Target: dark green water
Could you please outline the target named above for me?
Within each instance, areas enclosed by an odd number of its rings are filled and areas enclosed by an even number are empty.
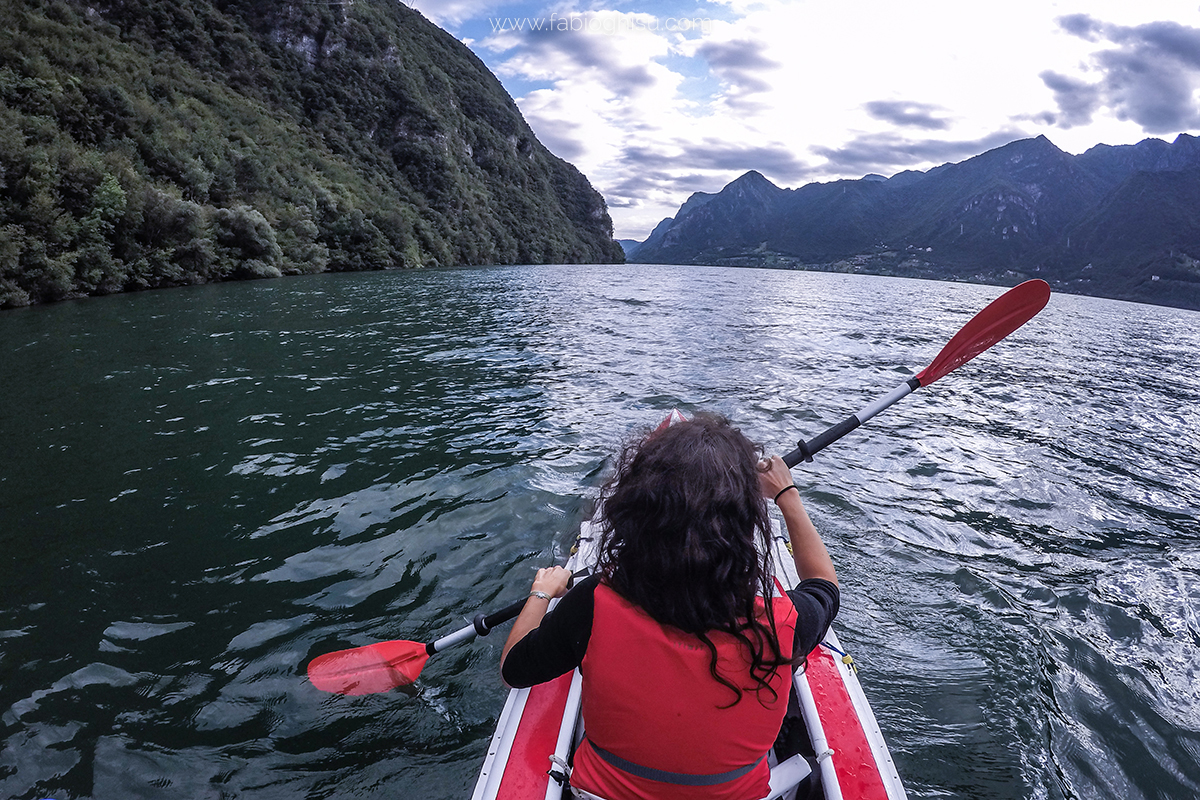
[[[843,418],[920,368],[999,289],[876,278],[747,270],[557,267],[311,277],[122,296],[0,313],[0,798],[465,798],[505,697],[496,672],[500,635],[434,657],[416,693],[346,699],[318,693],[303,677],[306,661],[322,652],[384,639],[429,640],[522,593],[536,567],[562,558],[608,458],[629,434],[653,424],[672,407],[720,410],[777,452]],[[840,636],[851,652],[913,798],[1192,798],[1200,795],[1200,432],[1200,314],[1057,295],[1043,314],[1003,344],[873,421],[796,474],[843,577]]]

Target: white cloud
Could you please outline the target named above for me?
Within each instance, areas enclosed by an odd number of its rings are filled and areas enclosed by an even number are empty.
[[[421,12],[423,16],[439,25],[453,25],[493,10],[503,4],[495,0],[399,0],[405,4]]]
[[[1168,20],[1133,26],[1114,25],[1084,14],[1076,14],[1059,19],[1062,29],[1087,42],[1104,44],[1090,57],[1091,73],[1100,75],[1094,82],[1048,71],[1041,76],[1053,91],[1061,114],[1051,117],[1061,126],[1066,128],[1089,124],[1102,109],[1121,120],[1131,120],[1150,133],[1173,133],[1200,125],[1200,104],[1195,94],[1200,81],[1200,29]]]
[[[1154,21],[1171,20],[1184,28],[1200,28],[1200,7],[1180,0],[1144,0],[1136,4],[1111,0],[1017,0],[990,6],[953,0],[901,4],[891,0],[861,0],[853,5],[777,0],[717,0],[717,19],[703,31],[667,31],[666,18],[696,16],[656,4],[657,16],[633,11],[635,0],[591,0],[592,9],[572,17],[582,29],[481,35],[474,47],[507,85],[521,88],[516,100],[540,139],[578,166],[609,200],[618,236],[640,238],[695,190],[715,191],[746,170],[757,169],[780,185],[933,166],[1021,136],[1045,134],[1067,151],[1079,152],[1098,142],[1116,144],[1140,140],[1155,126],[1200,124],[1186,112],[1194,84],[1168,69],[1192,52],[1187,31],[1138,28]],[[529,5],[479,0],[439,0],[438,12],[448,17],[504,8],[504,13],[555,14],[560,28],[570,6],[532,12]],[[1085,14],[1098,25],[1087,37],[1058,22],[1072,14]],[[1148,65],[1158,68],[1139,83],[1136,70]],[[415,0],[414,6],[434,5],[433,0]]]

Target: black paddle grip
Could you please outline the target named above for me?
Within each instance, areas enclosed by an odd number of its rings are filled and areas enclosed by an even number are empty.
[[[495,627],[513,619],[520,614],[528,598],[524,598],[489,615],[485,615],[481,612],[474,617],[473,622],[476,632],[480,636],[487,636]]]
[[[803,461],[808,462],[812,460],[812,456],[861,425],[857,416],[852,415],[846,419],[830,428],[807,442],[801,441],[797,443],[797,448],[783,457],[783,461],[790,468]]]
[[[474,616],[473,623],[477,635],[486,636],[497,626],[516,618],[524,607],[528,596],[504,608],[485,616],[482,612]],[[574,585],[575,580],[586,578],[589,574],[585,569],[572,575],[568,583],[568,588]]]

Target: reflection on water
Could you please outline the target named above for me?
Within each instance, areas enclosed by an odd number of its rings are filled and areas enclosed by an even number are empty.
[[[613,451],[672,407],[719,410],[780,453],[848,414],[921,368],[998,288],[811,273],[632,267],[521,268],[311,277],[114,297],[1,314],[0,521],[0,797],[462,797],[470,788],[503,701],[496,636],[431,658],[414,696],[333,697],[308,686],[303,667],[316,654],[384,639],[429,640],[520,594],[537,566],[560,560]],[[1200,314],[1057,295],[1043,314],[1000,346],[874,420],[796,474],[841,571],[845,596],[839,622],[912,797],[1012,798],[1191,797],[1200,794],[1200,666],[1200,527],[1198,520]]]

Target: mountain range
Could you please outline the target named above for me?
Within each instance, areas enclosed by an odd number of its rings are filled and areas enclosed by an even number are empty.
[[[878,274],[1002,284],[1039,276],[1060,291],[1200,310],[1200,139],[1182,133],[1172,143],[1151,138],[1130,146],[1098,145],[1077,156],[1062,151],[1044,136],[1015,141],[962,162],[885,177],[877,175],[783,189],[753,170],[714,193],[693,193],[673,217],[663,220],[643,243],[622,241],[630,262],[775,267]]]
[[[341,2],[230,0],[9,0],[0,4],[0,308],[147,288],[312,272],[509,263],[618,262],[623,259],[604,200],[576,168],[553,155],[540,143],[498,80],[464,44],[396,0]]]

